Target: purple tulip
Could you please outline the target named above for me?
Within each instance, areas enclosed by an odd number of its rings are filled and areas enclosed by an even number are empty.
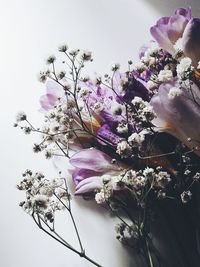
[[[200,19],[196,18],[192,18],[191,12],[191,8],[183,9],[185,8],[180,8],[175,11],[175,15],[168,17],[163,17],[157,21],[156,25],[152,26],[150,30],[151,34],[160,46],[162,48],[168,52],[173,55],[175,52],[174,45],[179,38],[182,38],[182,44],[184,55],[191,58],[193,63],[193,66],[197,67],[198,63],[200,60]]]
[[[150,102],[152,105],[157,116],[157,118],[153,120],[154,125],[157,126],[160,131],[164,131],[174,136],[180,140],[184,143],[191,149],[195,147],[199,147],[200,143],[200,116],[199,118],[200,110],[200,91],[198,87],[194,84],[186,86],[182,85],[181,88],[177,80],[173,80],[173,81],[161,84],[159,88],[158,94],[153,97]],[[200,151],[195,152],[200,156]]]
[[[184,32],[186,26],[192,17],[191,12],[191,8],[183,9],[185,8],[180,8],[175,11],[175,15],[174,15],[170,17],[163,17],[158,20],[156,24],[152,27],[151,27],[150,31],[155,40],[157,41],[161,48],[162,48],[171,54],[174,54],[175,50],[173,46],[178,39],[181,38]]]
[[[94,148],[90,148],[88,149],[83,149],[78,152],[72,156],[69,162],[75,168],[72,175],[73,180],[76,186],[76,190],[75,195],[81,195],[87,193],[94,193],[96,189],[102,188],[103,184],[103,175],[115,174],[119,171],[119,167],[112,163],[112,159],[106,154]]]

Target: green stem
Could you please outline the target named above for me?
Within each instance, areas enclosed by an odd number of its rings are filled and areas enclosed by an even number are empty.
[[[149,264],[150,267],[154,267],[153,261],[149,247],[149,245],[147,239],[145,240],[147,252]]]

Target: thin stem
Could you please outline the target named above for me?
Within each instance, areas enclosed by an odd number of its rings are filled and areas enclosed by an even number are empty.
[[[147,253],[149,261],[149,265],[150,267],[154,267],[154,266],[151,254],[149,247],[149,245],[147,239],[145,241],[146,245]]]
[[[73,215],[70,209],[69,212],[69,213],[74,226],[75,230],[79,243],[82,253],[85,253],[84,250],[80,237],[77,226],[76,225]]]
[[[32,216],[32,217],[38,227],[48,235],[61,244],[77,254],[81,257],[82,257],[90,262],[94,265],[98,267],[102,267],[101,265],[96,262],[86,255],[84,251],[81,251],[81,252],[77,250],[71,246],[70,247],[66,241],[62,241],[58,238],[54,236],[54,235],[50,233],[45,229],[43,228],[41,224],[40,219],[38,219],[39,221],[38,223],[33,213]]]

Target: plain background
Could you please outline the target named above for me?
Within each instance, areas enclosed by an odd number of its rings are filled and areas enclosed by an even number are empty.
[[[21,172],[28,168],[35,170],[41,170],[46,174],[53,178],[57,173],[50,161],[46,161],[42,155],[33,154],[32,145],[37,138],[36,136],[24,136],[19,130],[12,127],[15,117],[15,113],[19,110],[25,110],[32,122],[36,125],[41,121],[41,115],[38,111],[39,107],[39,98],[45,91],[45,87],[36,80],[37,73],[43,68],[45,57],[57,51],[57,47],[60,43],[67,42],[71,48],[79,48],[92,50],[95,61],[88,68],[89,75],[95,72],[102,74],[108,72],[112,63],[119,62],[125,71],[128,59],[138,60],[138,50],[141,45],[148,42],[151,38],[149,32],[150,26],[154,24],[159,17],[172,14],[175,8],[182,6],[192,6],[193,14],[200,17],[200,9],[199,0],[188,1],[180,0],[173,1],[159,0],[29,0],[0,0],[0,110],[1,133],[0,144],[1,153],[0,164],[1,168],[0,177],[0,267],[7,267],[88,267],[92,265],[81,259],[52,240],[37,229],[30,217],[23,212],[18,206],[18,202],[23,200],[23,194],[15,189],[15,185],[21,178]],[[74,201],[74,212],[87,253],[105,267],[124,267],[137,266],[137,264],[115,239],[112,218],[94,203],[87,203],[79,199]],[[60,230],[66,231],[67,238],[75,242],[69,223],[63,219]]]

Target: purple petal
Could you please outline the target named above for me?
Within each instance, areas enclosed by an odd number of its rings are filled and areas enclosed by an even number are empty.
[[[76,190],[75,195],[80,195],[91,192],[95,192],[96,189],[98,189],[102,188],[103,185],[102,180],[100,176],[93,176],[95,177],[91,177],[81,181],[76,187]]]
[[[76,185],[81,181],[89,177],[98,175],[99,173],[92,170],[86,169],[75,169],[72,174],[72,176],[73,180]]]
[[[125,88],[125,92],[122,99],[126,102],[129,103],[133,100],[135,96],[141,97],[143,100],[148,101],[149,101],[150,97],[149,95],[149,91],[146,89],[145,84],[143,81],[138,79],[132,78],[129,82]]]
[[[153,37],[157,42],[160,46],[162,48],[173,55],[174,51],[173,45],[168,36],[168,26],[169,18],[167,17],[163,17],[157,21],[156,25],[150,28],[150,32]]]
[[[40,104],[43,110],[46,111],[48,111],[51,107],[52,109],[52,106],[49,102],[49,96],[48,95],[44,95],[40,97]]]
[[[54,81],[48,81],[46,84],[46,89],[47,93],[44,95],[40,97],[40,104],[42,108],[43,111],[47,111],[55,106],[57,101],[63,97],[64,96],[64,92],[62,88],[59,84]]]
[[[91,149],[83,149],[77,153],[73,155],[69,161],[73,166],[78,168],[81,169],[85,169],[92,170],[98,172],[103,172],[117,168],[114,164],[111,163],[112,159],[106,154],[94,148],[89,148]]]
[[[184,9],[186,8],[178,8],[175,12],[176,15],[181,15],[188,19],[189,21],[192,17],[192,12],[191,7],[187,7],[189,8]]]
[[[180,15],[174,15],[176,16],[172,16],[169,21],[167,34],[169,39],[173,44],[181,37],[188,22],[188,20],[184,17]]]
[[[180,38],[182,37],[184,31],[187,24],[191,18],[191,8],[183,9],[185,8],[180,8],[176,10],[175,15],[174,15],[170,17],[164,17],[158,20],[156,24],[152,27],[151,27],[150,31],[155,40],[157,41],[161,48],[162,48],[171,54],[173,54],[175,51],[173,46],[176,41]]]
[[[191,87],[193,94],[185,87],[181,87],[182,93],[178,96],[173,99],[169,99],[168,94],[172,87],[180,87],[177,81],[173,81],[168,83],[162,84],[159,89],[158,94],[153,97],[150,103],[151,103],[158,118],[158,119],[152,122],[159,127],[164,127],[162,130],[167,132],[173,135],[184,143],[190,148],[194,147],[199,146],[200,138],[200,125],[199,121],[200,107],[200,90],[194,83]],[[188,138],[191,138],[191,142],[188,141]],[[195,101],[192,99],[194,94]],[[200,154],[199,152],[196,154]]]
[[[116,128],[118,124],[122,119],[121,116],[113,115],[107,111],[104,110],[100,112],[100,116],[103,118],[106,123],[107,124],[112,128]]]
[[[148,45],[142,45],[144,46],[140,47],[139,52],[139,58],[141,59],[142,58],[149,47]]]
[[[53,95],[58,98],[59,97],[63,96],[64,91],[63,90],[62,86],[57,83],[58,82],[53,81],[49,80],[51,81],[47,81],[46,86],[47,95],[48,94]]]
[[[187,25],[184,32],[183,37],[183,48],[185,55],[191,58],[194,66],[196,67],[197,66],[199,61],[200,61],[200,19],[196,18],[192,19],[191,19],[189,23]]]
[[[97,136],[111,144],[111,145],[116,146],[120,140],[120,137],[114,133],[113,132],[108,124],[104,124],[98,131]],[[106,143],[101,140],[97,139],[99,140],[97,141],[103,145],[106,145]]]

